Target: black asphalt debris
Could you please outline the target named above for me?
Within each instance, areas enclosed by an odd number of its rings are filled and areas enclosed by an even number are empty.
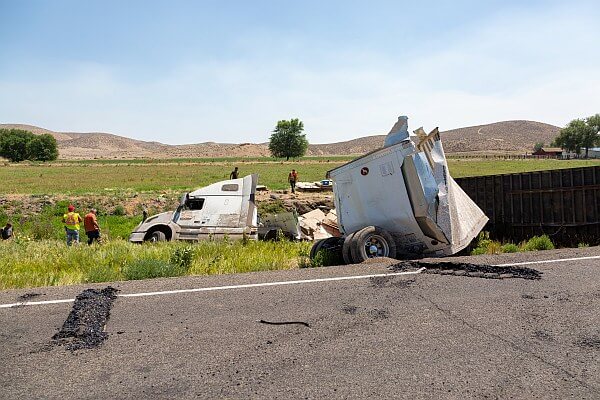
[[[389,267],[389,269],[396,272],[415,270],[425,267],[424,273],[461,276],[473,277],[493,279],[518,278],[532,280],[537,280],[541,279],[542,272],[526,267],[515,267],[509,266],[505,267],[501,267],[483,264],[477,264],[454,262],[443,262],[431,263],[419,261],[403,261],[399,263]]]
[[[296,324],[298,325],[302,325],[306,327],[310,328],[310,325],[308,323],[300,321],[292,321],[276,322],[272,322],[264,320],[263,321],[262,319],[258,321],[259,323],[271,325],[292,325]]]
[[[37,297],[41,295],[40,293],[35,293],[31,292],[33,293],[26,293],[18,297],[18,300],[25,301],[29,300],[32,298]]]
[[[115,299],[118,290],[109,286],[101,290],[91,289],[86,289],[76,297],[71,312],[60,330],[52,338],[54,344],[65,346],[69,350],[90,349],[100,346],[108,336],[104,331],[105,324],[109,318],[110,310]]]

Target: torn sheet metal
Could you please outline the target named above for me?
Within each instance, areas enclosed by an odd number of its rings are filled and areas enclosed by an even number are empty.
[[[416,254],[437,255],[449,255],[454,254],[466,247],[485,225],[488,219],[478,207],[462,190],[450,176],[438,128],[427,134],[421,127],[411,136],[408,132],[407,118],[402,116],[398,120],[384,141],[384,147],[328,172],[328,177],[333,180],[335,203],[340,231],[347,235],[369,226],[378,226],[389,232],[395,240],[399,256]]]

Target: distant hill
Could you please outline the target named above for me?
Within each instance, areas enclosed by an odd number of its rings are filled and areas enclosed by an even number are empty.
[[[50,133],[57,139],[61,159],[117,158],[121,159],[136,158],[223,157],[252,157],[269,156],[267,143],[255,144],[251,143],[233,144],[208,142],[204,143],[184,145],[169,145],[156,142],[148,142],[106,133],[55,132],[35,126],[19,124],[0,124],[0,128],[15,128],[27,130],[35,134]],[[536,142],[550,143],[558,134],[560,127],[533,121],[505,121],[489,124],[455,129],[440,133],[446,153],[518,153],[531,152]],[[382,146],[385,135],[374,135],[337,143],[309,145],[308,155],[319,156],[347,155],[352,154],[359,155],[376,149]]]

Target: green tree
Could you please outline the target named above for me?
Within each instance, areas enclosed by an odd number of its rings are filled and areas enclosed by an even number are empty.
[[[533,148],[534,153],[536,151],[537,151],[541,150],[544,146],[544,143],[542,142],[536,142]]]
[[[306,152],[308,147],[308,142],[305,134],[302,133],[304,129],[303,122],[296,118],[296,119],[278,121],[277,125],[270,138],[269,145],[269,149],[272,155],[277,158],[281,158],[285,157],[287,161],[290,158],[302,157]]]
[[[587,159],[589,148],[593,147],[599,143],[599,137],[598,133],[600,124],[600,115],[597,114],[586,119],[577,119],[573,120],[564,128],[560,130],[559,136],[555,138],[553,144],[569,151],[579,154],[584,147],[586,151],[585,156]]]
[[[27,144],[33,139],[34,135],[30,132],[24,130],[14,129],[0,129],[0,156],[6,158],[12,162],[19,162],[28,158],[27,149]]]
[[[28,142],[26,147],[27,151],[27,156],[29,160],[36,161],[52,161],[58,159],[58,149],[56,139],[52,135],[48,134],[42,134],[34,137]]]

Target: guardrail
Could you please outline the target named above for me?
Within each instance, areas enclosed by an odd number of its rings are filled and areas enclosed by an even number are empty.
[[[600,166],[550,170],[522,173],[460,178],[455,180],[484,212],[490,220],[486,228],[495,239],[517,242],[527,239],[535,235],[547,234],[556,245],[573,246],[583,242],[592,245],[600,245]]]

